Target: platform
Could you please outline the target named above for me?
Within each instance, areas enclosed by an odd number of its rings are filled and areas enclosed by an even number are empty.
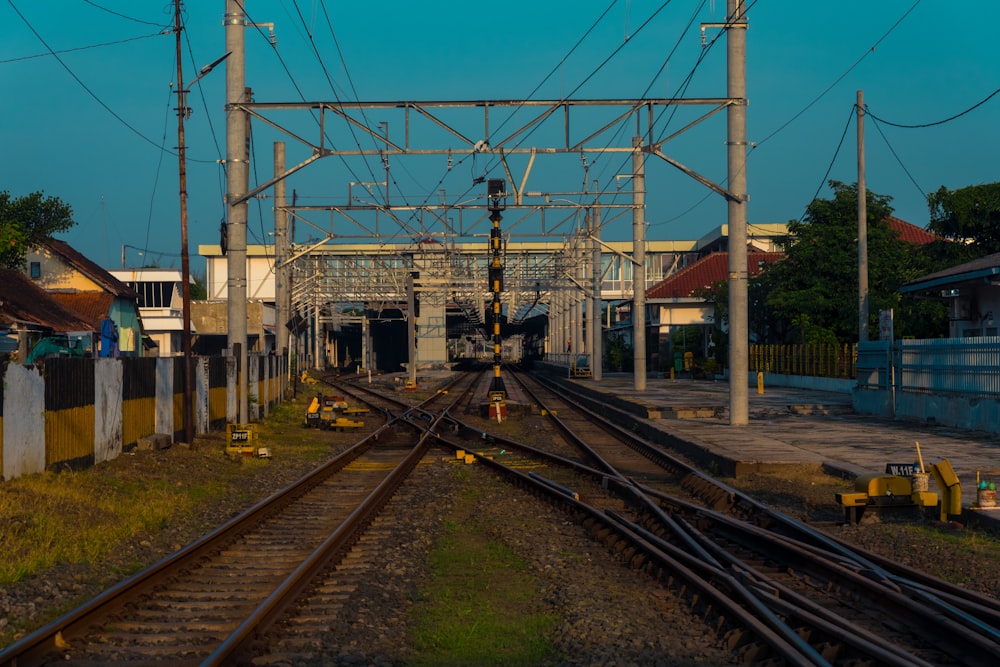
[[[717,469],[736,475],[778,470],[783,466],[817,465],[832,473],[851,479],[867,472],[884,472],[886,464],[916,462],[916,441],[927,464],[949,459],[962,485],[963,507],[968,507],[976,501],[976,473],[1000,483],[1000,436],[908,421],[895,421],[853,413],[850,394],[797,388],[766,387],[761,395],[754,386],[748,389],[749,424],[735,427],[729,424],[729,384],[724,381],[648,378],[643,392],[636,391],[631,374],[605,374],[601,380],[559,378],[597,395],[606,403],[627,407],[644,430],[654,433],[702,465],[705,460],[714,461]],[[975,514],[1000,529],[1000,510],[986,510]]]

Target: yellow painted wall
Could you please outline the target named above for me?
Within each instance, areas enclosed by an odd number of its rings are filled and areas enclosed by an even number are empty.
[[[58,255],[54,255],[47,250],[34,250],[27,253],[26,258],[29,267],[31,262],[40,262],[41,274],[39,279],[35,280],[36,284],[46,290],[61,289],[71,289],[90,292],[103,291],[102,287],[76,270],[68,266]]]
[[[94,455],[93,448],[95,426],[94,419],[94,405],[90,405],[56,411],[50,410],[45,412],[46,467]]]
[[[122,420],[123,424],[123,448],[136,444],[139,438],[155,433],[155,420],[156,406],[155,397],[148,397],[139,399],[131,399],[123,402],[122,408],[123,416]]]

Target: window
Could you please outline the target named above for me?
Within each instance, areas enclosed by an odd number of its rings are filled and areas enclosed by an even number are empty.
[[[30,262],[30,279],[39,279],[41,276],[41,269],[40,262]]]

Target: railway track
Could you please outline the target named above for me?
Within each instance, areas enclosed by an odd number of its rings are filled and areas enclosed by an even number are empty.
[[[596,415],[565,386],[539,384],[512,373],[507,382],[523,382],[552,425],[552,431],[532,439],[541,446],[513,441],[458,417],[470,410],[471,375],[415,406],[413,397],[381,392],[363,382],[335,382],[330,390],[367,404],[387,423],[294,487],[268,499],[232,522],[0,653],[0,665],[44,664],[71,658],[75,664],[143,663],[202,664],[293,663],[307,655],[316,658],[337,645],[336,620],[357,612],[344,606],[361,579],[377,575],[370,564],[391,537],[405,529],[392,506],[401,486],[415,485],[433,442],[472,453],[485,468],[549,501],[622,561],[670,590],[714,631],[720,645],[743,662],[768,665],[993,665],[1000,648],[1000,603],[853,548],[754,501],[609,420],[607,405]]]
[[[992,665],[1000,651],[1000,602],[859,551],[767,507],[722,484],[585,407],[562,385],[541,386],[520,376],[508,375],[508,382],[516,378],[552,422],[562,438],[543,438],[546,447],[538,448],[487,434],[457,420],[469,439],[490,439],[492,451],[517,452],[544,463],[544,473],[523,473],[499,462],[506,457],[482,456],[482,461],[508,478],[552,499],[590,528],[592,533],[634,566],[650,571],[659,581],[688,592],[693,608],[704,615],[710,608],[729,643],[749,661],[778,664],[909,665]],[[460,437],[448,443],[455,448],[463,445]]]
[[[293,604],[304,591],[322,590],[321,582],[359,540],[394,494],[426,456],[433,441],[429,434],[439,416],[471,386],[475,376],[463,377],[451,400],[446,393],[435,394],[418,406],[406,409],[404,404],[383,398],[381,403],[394,405],[398,414],[386,407],[387,423],[315,471],[192,544],[120,584],[0,652],[0,664],[15,666],[72,661],[77,665],[140,664],[156,663],[218,665],[242,662],[269,642],[279,645],[282,637],[263,639],[278,620],[294,624]]]

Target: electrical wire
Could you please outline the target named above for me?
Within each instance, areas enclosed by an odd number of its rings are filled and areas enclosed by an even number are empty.
[[[927,195],[918,184],[910,172],[903,163],[901,159],[891,144],[883,131],[879,122],[872,115],[871,117],[876,129],[889,149],[892,154],[911,182],[926,201]],[[866,115],[867,113],[867,104],[866,106]]]
[[[818,197],[820,192],[827,184],[827,180],[842,147],[849,128],[856,113],[857,105],[853,104],[848,119],[840,138],[838,145],[822,179],[813,196],[810,200],[810,203]],[[808,212],[808,205],[798,220],[800,224],[803,220]]]
[[[279,61],[293,87],[298,95],[300,100],[304,102],[306,98],[300,86],[291,71],[283,56],[279,51],[276,44],[265,35],[261,29],[259,24],[247,13],[244,3],[240,0],[236,0],[239,7],[246,17],[250,25],[256,27],[258,32],[271,47],[272,51]],[[339,155],[340,160],[351,176],[353,180],[358,181],[362,180],[354,171],[343,155]],[[305,20],[300,11],[298,11],[299,17],[309,36],[309,40],[312,40],[311,32],[309,32]],[[317,127],[321,127],[319,120],[312,111],[314,121],[316,122]],[[331,146],[335,145],[333,141],[327,136]],[[326,69],[320,57],[320,63],[326,72]],[[331,86],[336,94],[335,88],[331,81]],[[295,8],[298,10],[297,3]]]
[[[141,40],[162,36],[167,33],[160,32],[132,37],[114,41],[53,51],[49,51],[45,53],[36,54],[5,59],[0,60],[0,65],[29,60],[48,57],[57,54],[64,54],[89,50],[118,45]]]
[[[800,117],[835,87],[866,58],[875,52],[876,47],[892,33],[923,0],[916,0],[912,6],[898,19],[892,25],[882,36],[849,67],[817,96],[798,112],[772,132],[756,143],[755,148],[765,143],[782,131]]]
[[[8,0],[8,3],[21,20],[63,68],[87,93],[94,100],[106,111],[121,124],[138,137],[156,148],[172,155],[177,154],[168,150],[145,135],[118,114],[93,91],[83,81],[59,56],[14,4],[13,0]]]
[[[990,100],[1000,92],[999,87],[983,99],[970,107],[954,115],[941,120],[919,124],[903,124],[889,121],[878,117],[871,113],[866,104],[866,114],[877,121],[890,126],[907,129],[919,129],[931,127],[948,123],[964,116],[983,105]]]
[[[534,96],[541,88],[566,62],[569,58],[576,50],[589,36],[603,20],[614,6],[617,4],[618,0],[612,0],[608,6],[562,58],[542,79],[528,95],[524,100],[532,100]],[[495,128],[494,132],[499,132],[514,116],[517,112],[523,108],[523,105],[519,105]]]
[[[215,162],[219,167],[219,180],[218,184],[219,192],[219,201],[222,207],[222,217],[226,215],[225,196],[227,188],[227,167],[219,140],[205,96],[204,88],[198,85],[198,92],[216,154]],[[190,32],[187,28],[186,20],[182,18],[182,28],[187,49],[188,57],[194,70],[198,68],[190,40]],[[209,162],[206,160],[194,160],[198,162]]]
[[[147,225],[146,234],[144,242],[144,250],[149,246],[155,206],[156,191],[159,183],[160,173],[163,163],[164,155],[170,152],[165,149],[165,144],[167,140],[167,130],[170,114],[170,105],[173,92],[168,90],[167,101],[165,108],[163,132],[161,140],[162,144],[161,149],[159,153],[153,181],[147,217]]]
[[[91,5],[92,7],[126,20],[141,24],[159,26],[160,24],[140,19],[117,12],[96,3],[91,0],[83,0],[85,4]],[[169,30],[172,28],[172,24],[168,24],[163,26]]]

